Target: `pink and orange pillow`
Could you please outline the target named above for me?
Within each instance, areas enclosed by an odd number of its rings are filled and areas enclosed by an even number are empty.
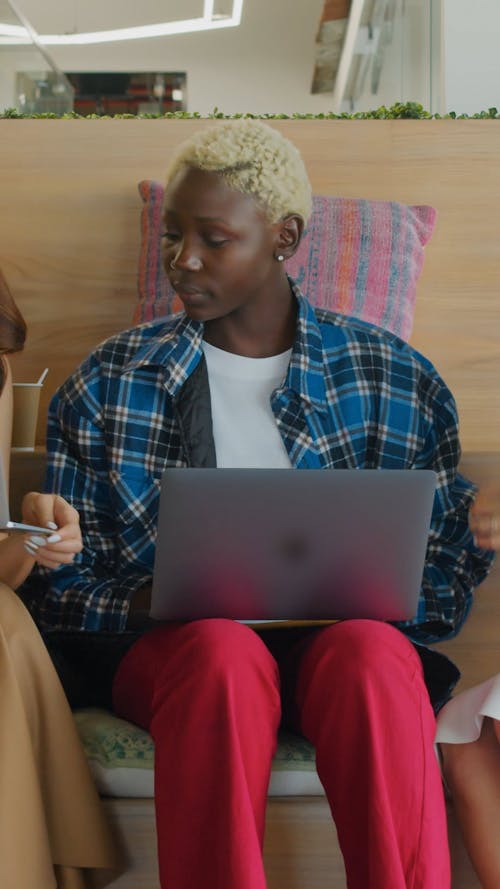
[[[318,195],[313,198],[313,213],[296,255],[287,262],[287,270],[313,304],[363,319],[393,332],[407,340],[411,334],[418,278],[422,267],[425,246],[430,238],[436,219],[436,209],[425,205],[411,206],[395,202],[323,196]],[[138,280],[139,302],[134,315],[134,323],[140,323],[181,309],[182,305],[170,285],[163,269],[161,255],[162,207],[164,190],[161,183],[151,180],[143,180],[138,184],[143,203],[141,218],[141,243]]]

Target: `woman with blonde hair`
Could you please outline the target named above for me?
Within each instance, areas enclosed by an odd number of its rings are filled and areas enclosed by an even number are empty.
[[[311,209],[311,186],[299,150],[273,128],[256,120],[222,121],[193,134],[172,160],[164,199],[164,268],[185,310],[119,334],[99,346],[58,390],[48,411],[48,485],[69,497],[81,516],[85,547],[71,563],[27,591],[43,630],[90,637],[85,649],[100,635],[110,648],[135,628],[138,634],[117,664],[112,683],[114,712],[149,730],[155,743],[155,800],[161,889],[264,889],[266,882],[262,853],[269,776],[280,723],[301,734],[315,746],[317,768],[336,826],[350,889],[450,889],[450,873],[443,791],[434,746],[434,705],[457,679],[455,667],[425,644],[456,634],[468,613],[473,589],[487,573],[490,557],[474,545],[467,521],[473,487],[456,472],[460,452],[454,399],[432,365],[408,345],[373,325],[315,307],[286,274],[286,261],[296,252]],[[167,466],[309,469],[433,469],[439,479],[416,619],[395,626],[381,621],[354,619],[313,627],[255,629],[226,618],[161,623],[153,628],[148,620],[161,476]],[[193,523],[207,520],[193,510]]]
[[[44,644],[27,610],[13,590],[27,577],[35,563],[47,569],[54,569],[71,561],[82,545],[78,513],[60,496],[31,492],[23,499],[22,518],[25,523],[52,529],[53,534],[45,536],[27,533],[0,534],[0,794],[0,886],[4,889],[77,889],[92,885],[105,886],[118,867],[118,857],[100,806],[68,704]],[[7,355],[23,348],[26,326],[0,273],[0,456],[7,479],[12,421],[12,379]]]

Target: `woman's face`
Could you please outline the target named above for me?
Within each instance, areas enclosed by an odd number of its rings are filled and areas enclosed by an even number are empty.
[[[222,318],[234,313],[252,317],[271,300],[278,284],[283,286],[284,274],[281,263],[276,261],[275,254],[279,252],[278,239],[281,223],[273,224],[268,221],[263,212],[252,198],[230,189],[220,175],[194,169],[186,168],[177,173],[167,188],[164,206],[164,264],[169,280],[182,301],[186,312],[191,318],[205,322]]]

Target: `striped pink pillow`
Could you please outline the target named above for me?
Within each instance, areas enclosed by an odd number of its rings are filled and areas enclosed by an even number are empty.
[[[322,196],[314,196],[313,213],[296,255],[287,262],[287,270],[313,304],[346,314],[353,315],[389,330],[407,340],[411,334],[416,294],[416,286],[423,262],[423,249],[432,234],[436,217],[436,210],[429,206],[409,206],[395,202]],[[162,222],[163,185],[152,180],[144,180],[139,183],[139,190],[144,203],[141,218],[141,244],[138,281],[139,303],[134,314],[134,324],[182,309],[182,305],[170,286],[162,267],[160,238]]]

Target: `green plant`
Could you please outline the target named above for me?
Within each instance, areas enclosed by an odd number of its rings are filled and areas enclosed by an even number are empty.
[[[54,113],[24,114],[19,112],[14,108],[7,108],[0,115],[0,119],[144,119],[199,119],[203,118],[222,119],[254,118],[267,120],[290,119],[324,120],[413,119],[500,119],[500,112],[494,107],[472,114],[458,114],[452,111],[444,115],[432,114],[415,101],[414,102],[396,103],[389,107],[384,106],[368,111],[350,113],[344,112],[337,114],[330,112],[317,113],[269,114],[244,113],[226,114],[215,107],[213,111],[207,115],[203,115],[198,112],[177,111],[160,114],[149,113],[136,115],[128,114],[114,115],[112,118],[108,115],[80,115],[75,112],[58,115]]]

